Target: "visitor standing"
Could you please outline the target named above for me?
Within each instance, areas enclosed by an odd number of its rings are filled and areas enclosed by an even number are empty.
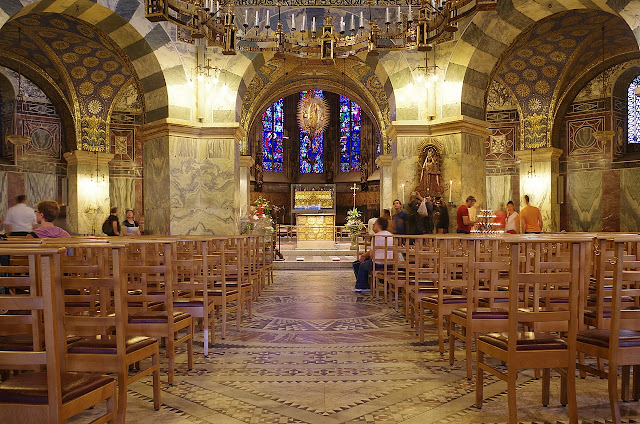
[[[4,223],[5,233],[11,236],[25,236],[32,232],[37,222],[35,213],[33,209],[27,205],[27,199],[25,195],[19,195],[16,200],[16,204],[8,210]]]
[[[543,226],[543,222],[541,213],[540,209],[534,206],[530,205],[530,199],[528,195],[524,196],[525,207],[520,211],[520,215],[521,229],[523,233],[528,234],[541,234]]]
[[[386,219],[388,222],[388,226],[387,230],[392,233],[395,233],[395,230],[391,214],[390,209],[383,209],[382,217]]]
[[[408,214],[403,210],[403,206],[400,200],[396,199],[393,203],[394,211],[393,219],[394,229],[394,234],[402,235],[406,235],[407,233]]]
[[[32,231],[27,237],[42,238],[70,238],[70,234],[61,228],[54,225],[53,222],[56,220],[60,213],[60,208],[57,202],[53,201],[43,201],[37,204],[35,215],[37,222],[40,226]]]
[[[131,209],[127,209],[125,215],[125,220],[121,223],[124,228],[124,235],[129,236],[139,236],[141,235],[139,227],[139,223],[134,219],[134,211]]]
[[[494,212],[495,216],[494,221],[497,225],[496,226],[498,230],[504,230],[506,225],[507,211],[506,212],[504,203],[501,203],[498,209]]]
[[[424,233],[423,223],[421,217],[419,213],[419,209],[422,203],[422,199],[418,192],[412,192],[410,196],[410,201],[408,207],[409,212],[407,213],[408,217],[407,234],[414,235],[420,235]]]
[[[476,201],[475,197],[471,196],[468,196],[464,204],[459,207],[457,211],[457,233],[462,234],[470,234],[472,226],[476,223],[469,218],[469,208],[471,208],[475,205]]]
[[[505,225],[505,232],[511,234],[518,234],[520,231],[520,218],[518,212],[515,211],[515,206],[513,201],[509,201],[507,204],[507,215]]]
[[[112,207],[110,210],[110,214],[108,218],[104,222],[102,226],[102,230],[106,235],[111,236],[119,236],[121,228],[119,220],[117,215],[118,211],[117,207]]]
[[[447,205],[441,197],[437,202],[437,217],[435,217],[435,228],[437,233],[440,234],[448,233],[449,227],[449,214]]]
[[[369,279],[369,274],[374,268],[379,269],[384,268],[385,253],[388,259],[393,259],[393,250],[388,248],[393,246],[393,234],[388,229],[389,221],[384,218],[379,218],[374,225],[374,231],[375,235],[372,241],[372,251],[375,244],[375,258],[371,258],[371,250],[362,254],[359,259],[352,264],[354,273],[356,277],[356,284],[354,292],[370,292]],[[377,247],[383,247],[381,250]]]

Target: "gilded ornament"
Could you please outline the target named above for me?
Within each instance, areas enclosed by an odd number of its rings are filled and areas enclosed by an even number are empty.
[[[83,95],[90,95],[93,93],[94,89],[94,85],[90,82],[83,82],[79,87],[79,92]]]
[[[92,151],[97,151],[102,152],[106,151],[106,122],[101,118],[97,116],[89,116],[82,118],[82,139],[81,143],[83,150]]]
[[[99,49],[104,47],[100,44],[92,40],[90,40],[85,43],[85,44],[89,47],[93,49]]]
[[[517,55],[526,58],[530,57],[533,55],[533,51],[531,49],[527,48],[522,48],[524,49],[520,49],[517,53]]]
[[[519,77],[516,73],[510,72],[506,74],[504,80],[509,84],[513,85],[519,82]]]
[[[93,57],[85,57],[83,60],[83,64],[88,67],[93,67],[97,65],[98,65],[99,61],[97,58]]]
[[[558,70],[555,66],[549,65],[543,67],[542,72],[546,77],[551,78],[555,77],[557,75],[558,71]]]
[[[550,58],[554,61],[557,62],[561,62],[565,61],[567,57],[565,53],[560,51],[555,51],[550,54]]]
[[[78,24],[76,28],[77,28],[78,32],[87,37],[92,37],[96,34],[95,33],[92,29],[87,26],[83,24]]]
[[[31,17],[25,17],[21,19],[20,18],[20,23],[23,24],[31,26],[41,26],[41,22],[38,20]]]
[[[534,56],[530,59],[530,63],[535,66],[539,67],[545,65],[546,61],[546,60],[543,56],[537,55],[535,56]]]
[[[525,147],[530,148],[534,148],[545,147],[547,143],[546,137],[547,129],[547,119],[544,115],[535,113],[524,118],[523,121],[523,136]]]
[[[110,57],[113,55],[107,50],[102,49],[100,50],[99,50],[95,53],[96,57],[100,58],[101,59],[105,59]]]
[[[541,94],[546,94],[550,89],[549,83],[544,80],[540,80],[536,82],[535,87],[535,91]]]
[[[65,21],[58,19],[52,19],[51,22],[55,27],[62,29],[68,29],[68,25]]]
[[[588,30],[581,29],[579,30],[575,30],[571,32],[572,35],[578,37],[583,37],[589,34],[591,32]]]
[[[87,106],[87,110],[92,114],[97,115],[102,111],[103,107],[102,103],[98,100],[96,99],[92,99],[94,100],[90,100]]]
[[[515,69],[516,70],[522,70],[526,68],[526,65],[524,61],[517,59],[515,60],[513,60],[510,64],[511,68]]]
[[[564,36],[561,34],[557,34],[557,33],[555,34],[550,34],[546,37],[547,41],[554,42],[552,43],[557,43],[564,39]]]
[[[516,87],[516,92],[518,96],[523,97],[527,97],[530,93],[530,87],[525,84],[518,84]]]
[[[121,74],[115,74],[110,77],[110,83],[115,86],[119,86],[123,84],[125,81],[125,79],[123,75]]]
[[[523,75],[527,80],[532,81],[538,79],[538,73],[533,69],[526,69],[525,71],[524,69]]]
[[[78,61],[79,58],[77,54],[73,53],[64,53],[62,56],[62,60],[67,63],[73,63],[77,61]]]
[[[528,103],[529,110],[536,112],[541,110],[542,108],[542,103],[540,99],[533,97],[535,98],[530,99]]]
[[[69,47],[69,43],[65,41],[57,40],[58,41],[54,41],[50,44],[56,49],[59,50],[63,50],[68,48]]]
[[[71,70],[71,74],[74,78],[79,79],[83,79],[87,74],[87,69],[81,66],[76,66]]]
[[[539,44],[541,45],[537,46],[537,49],[543,53],[547,53],[547,54],[553,51],[553,45],[544,43],[545,44]]]
[[[315,94],[312,94],[303,98],[298,105],[298,119],[301,130],[302,129],[312,136],[323,132],[329,124],[329,112],[328,105],[324,99],[315,96]]]
[[[107,99],[113,96],[113,89],[111,86],[107,85],[100,88],[99,93],[100,91],[100,96],[105,99]]]
[[[40,37],[49,38],[53,38],[57,37],[57,34],[55,32],[47,30],[42,30],[38,32],[38,34]]]
[[[108,72],[112,72],[116,70],[119,66],[119,65],[116,61],[110,60],[108,61],[106,61],[103,65],[103,69]]]
[[[103,70],[96,70],[91,73],[91,80],[97,83],[104,81],[106,79],[107,75]]]
[[[74,52],[78,53],[80,55],[86,55],[90,53],[91,51],[91,49],[90,48],[86,46],[80,45],[81,46],[77,46],[74,48]]]
[[[547,32],[553,28],[554,24],[555,23],[551,21],[547,21],[539,25],[536,31],[539,34],[543,34]]]
[[[564,39],[559,42],[560,47],[565,48],[572,48],[576,46],[577,42],[576,40],[572,39]]]
[[[68,35],[64,37],[63,36],[63,40],[68,42],[71,44],[78,44],[82,42],[83,41],[79,36],[73,35]]]

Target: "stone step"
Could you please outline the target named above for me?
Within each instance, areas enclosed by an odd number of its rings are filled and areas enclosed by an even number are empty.
[[[285,261],[274,261],[274,270],[328,270],[351,269],[352,265],[351,265],[356,259],[355,255],[313,256],[308,255],[304,256],[290,256],[285,254]],[[339,258],[339,260],[333,260],[333,258]],[[299,258],[304,260],[296,260]]]

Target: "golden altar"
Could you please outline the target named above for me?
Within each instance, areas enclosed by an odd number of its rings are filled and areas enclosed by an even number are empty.
[[[297,214],[296,224],[297,230],[297,248],[302,250],[323,249],[335,249],[335,214],[325,214],[317,213],[315,214]]]

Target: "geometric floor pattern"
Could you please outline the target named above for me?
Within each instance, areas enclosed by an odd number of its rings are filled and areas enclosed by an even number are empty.
[[[193,370],[187,372],[184,351],[178,355],[174,386],[166,384],[166,357],[162,363],[165,369],[162,379],[162,409],[153,411],[151,382],[148,377],[130,386],[127,408],[127,421],[131,423],[311,423],[326,424],[353,423],[448,423],[459,424],[507,422],[506,384],[486,375],[485,402],[482,410],[476,410],[474,384],[466,379],[464,365],[459,359],[453,367],[437,351],[437,338],[430,331],[424,344],[417,343],[417,337],[402,316],[379,300],[353,293],[353,274],[345,271],[276,271],[274,284],[265,291],[255,306],[252,320],[246,317],[239,331],[231,324],[226,340],[220,340],[205,359],[201,332],[196,338]],[[559,376],[552,377],[552,403],[546,409],[540,405],[541,382],[533,378],[533,372],[523,371],[518,382],[519,422],[567,422],[567,410],[558,404]],[[605,423],[610,418],[606,381],[590,377],[577,381],[579,413],[583,423]],[[622,413],[626,423],[640,422],[640,402],[621,403]],[[86,423],[98,412],[98,408],[73,417],[71,423]],[[465,354],[460,349],[456,357],[461,360]]]

